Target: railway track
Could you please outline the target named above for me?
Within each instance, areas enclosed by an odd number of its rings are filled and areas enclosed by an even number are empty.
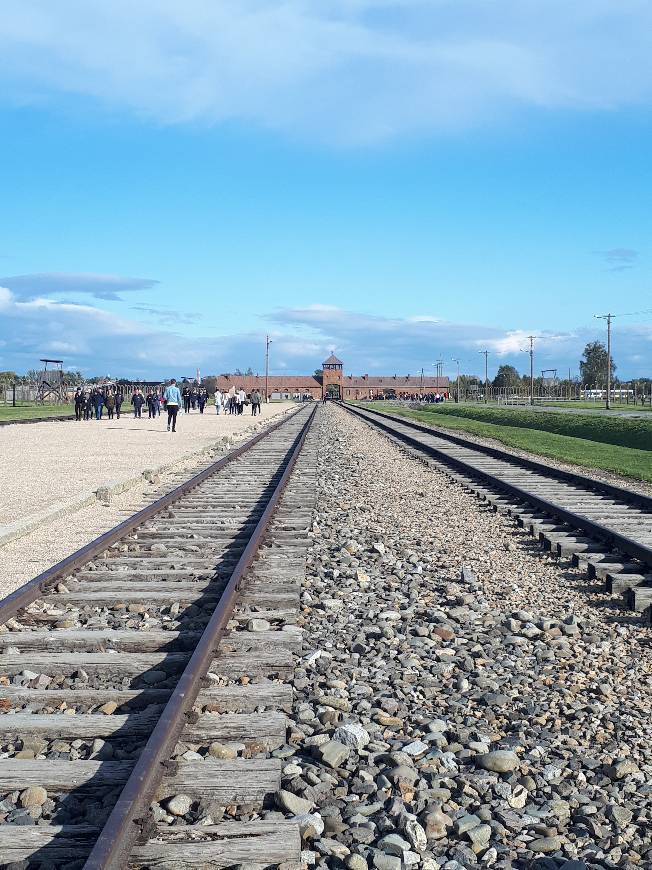
[[[301,632],[295,625],[315,494],[315,449],[308,435],[317,407],[303,407],[261,433],[0,602],[0,866],[73,868],[264,867],[282,862],[288,869],[300,863],[300,830],[296,823],[261,818],[259,811],[280,788],[282,746],[286,736],[285,710],[291,706],[292,653],[301,649]]]
[[[627,605],[652,621],[652,498],[578,473],[555,469],[535,460],[520,458],[498,448],[481,445],[467,439],[380,411],[344,405],[348,411],[420,454],[435,460],[451,477],[473,491],[500,511],[511,516],[559,556],[571,557],[576,565],[584,566],[590,578],[605,581],[607,591],[623,595]]]

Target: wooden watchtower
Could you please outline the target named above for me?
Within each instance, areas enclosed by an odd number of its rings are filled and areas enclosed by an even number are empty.
[[[53,404],[64,404],[67,400],[63,375],[63,360],[47,359],[40,359],[44,364],[43,370],[38,372],[38,377],[36,401],[41,404],[45,403],[46,399]]]
[[[340,400],[343,398],[343,362],[332,353],[322,364],[322,398],[328,397],[333,399]]]

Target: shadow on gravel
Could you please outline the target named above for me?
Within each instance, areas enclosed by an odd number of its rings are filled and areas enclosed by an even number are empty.
[[[169,654],[161,664],[139,674],[120,687],[141,690],[141,695],[114,710],[115,714],[128,716],[123,726],[106,739],[104,748],[92,760],[105,761],[105,771],[100,767],[95,776],[60,798],[51,824],[65,826],[47,845],[33,853],[30,861],[9,865],[25,870],[82,870],[88,855],[117,800],[137,757],[120,759],[120,755],[129,747],[137,753],[142,750],[154,726],[151,722],[146,729],[140,728],[139,721],[146,712],[160,714],[198,640],[198,635],[206,625],[233,570],[249,539],[241,538],[224,547],[210,575],[217,579],[188,609],[195,608],[185,620],[183,610],[179,613],[180,635],[161,649]],[[273,478],[242,523],[257,522],[277,484],[279,473]],[[0,857],[0,868],[8,867]],[[290,450],[284,460],[283,467],[290,454]],[[68,826],[80,826],[77,831]],[[152,695],[157,703],[151,704]]]

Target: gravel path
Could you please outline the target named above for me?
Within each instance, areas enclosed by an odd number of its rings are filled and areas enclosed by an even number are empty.
[[[87,441],[89,451],[112,443],[122,462],[128,444],[131,452],[130,477],[146,468],[169,462],[174,466],[150,482],[144,479],[121,494],[112,496],[108,503],[96,501],[72,513],[43,524],[32,532],[0,548],[0,597],[8,594],[39,573],[72,553],[184,480],[237,443],[251,436],[254,427],[261,425],[249,416],[192,415],[181,418],[176,442],[168,431],[152,435],[149,420],[135,421],[144,424],[143,428],[126,437],[126,442],[119,442],[119,451],[115,446],[116,440],[125,430],[99,430],[100,435],[108,434],[108,443],[97,438],[98,426],[104,427],[104,423],[52,423],[10,427],[0,430],[0,440],[8,431],[45,428],[47,439],[56,443],[57,455],[69,457],[63,446],[72,434]],[[45,466],[39,466],[41,486],[51,502],[60,498],[59,487],[67,483],[58,466],[49,476]],[[5,468],[2,506],[6,505],[6,493],[20,483],[16,474],[9,475]],[[291,410],[295,405],[274,403],[261,422]],[[33,479],[32,463],[25,452],[21,461],[25,475]],[[164,447],[154,454],[154,445],[148,444],[151,437]],[[215,445],[212,453],[199,452],[208,445]],[[106,478],[98,477],[94,485],[106,483]],[[145,437],[148,463],[142,452]],[[125,420],[125,427],[134,424],[134,420]],[[7,459],[3,455],[0,460],[4,468]],[[100,468],[106,468],[106,453]],[[90,476],[83,484],[89,486]],[[196,450],[193,456],[182,458]],[[112,456],[109,463],[114,468]]]
[[[652,631],[613,607],[610,598],[590,588],[568,564],[555,562],[505,519],[482,508],[476,498],[337,407],[322,411],[319,492],[302,606],[305,649],[294,676],[295,700],[287,747],[272,753],[285,759],[283,789],[276,801],[286,815],[300,818],[307,866],[395,870],[409,867],[454,870],[476,866],[578,870],[582,868],[652,867],[652,732],[651,717]]]
[[[132,414],[122,415],[120,420],[54,422],[0,427],[0,478],[2,482],[2,497],[0,501],[0,524],[12,522],[47,508],[50,504],[76,496],[81,491],[95,489],[110,482],[131,478],[145,470],[176,461],[185,455],[214,443],[224,436],[242,432],[256,421],[248,412],[241,416],[216,414],[213,408],[207,408],[203,416],[196,411],[180,416],[176,433],[168,433],[166,429],[167,417],[162,415],[151,421],[147,416],[135,420]],[[288,403],[271,403],[262,407],[262,419],[268,419],[293,407]]]

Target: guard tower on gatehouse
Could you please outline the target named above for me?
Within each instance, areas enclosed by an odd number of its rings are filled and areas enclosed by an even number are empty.
[[[343,399],[343,362],[332,353],[322,364],[322,398],[328,398],[336,400]]]

